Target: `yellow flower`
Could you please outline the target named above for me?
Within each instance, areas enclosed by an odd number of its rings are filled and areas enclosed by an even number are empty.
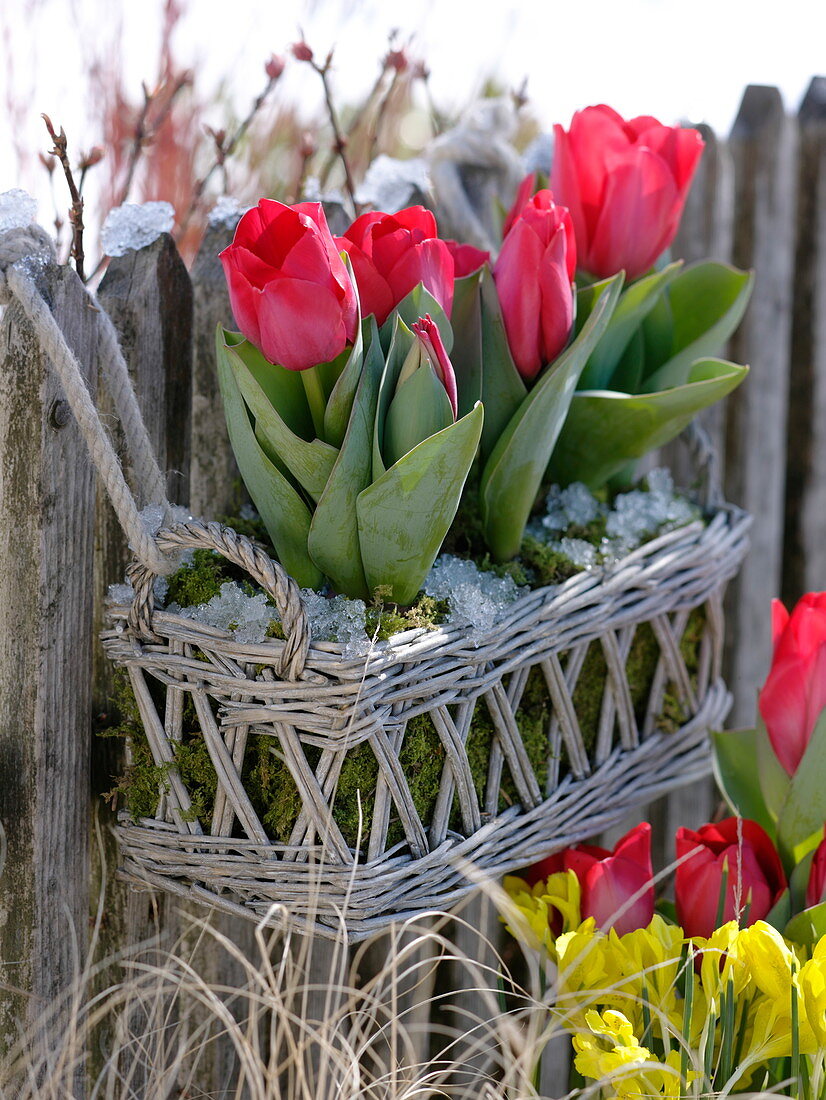
[[[812,958],[804,964],[799,973],[798,980],[804,1004],[807,1019],[819,1048],[826,1048],[826,937],[822,937],[813,949]]]
[[[629,1008],[638,1027],[641,1019],[641,1007],[644,1000],[651,1006],[651,1016],[662,1020],[664,1013],[672,1024],[679,1027],[682,1021],[682,1003],[678,1001],[676,988],[684,939],[681,929],[656,914],[647,927],[618,936],[612,928],[609,934],[609,948],[614,955],[622,978],[621,990],[629,999]]]
[[[701,971],[701,984],[710,1006],[714,1005],[719,1011],[720,999],[727,989],[729,982],[733,980],[735,996],[740,997],[750,983],[750,972],[744,960],[740,945],[741,932],[736,921],[730,921],[714,931],[708,939],[695,937],[693,941],[696,947],[702,952]]]
[[[671,1098],[679,1097],[682,1091],[679,1070],[680,1055],[674,1050],[663,1063],[655,1062],[649,1050],[638,1042],[632,1024],[622,1012],[609,1009],[601,1013],[591,1010],[585,1013],[585,1023],[591,1034],[578,1034],[573,1037],[576,1069],[585,1077],[610,1084],[619,1100],[630,1100],[644,1096],[661,1095]]]
[[[513,928],[510,922],[505,923],[508,930],[518,940],[527,937],[529,943],[536,949],[544,949],[551,957],[555,957],[553,928],[555,911],[561,915],[563,931],[567,933],[580,925],[580,885],[575,873],[571,870],[551,874],[545,881],[539,881],[531,888],[526,881],[516,876],[505,876],[503,885],[506,892],[520,913],[525,927]]]
[[[557,1005],[567,1026],[582,1025],[585,1010],[596,1005],[622,1007],[624,1000],[617,990],[620,974],[615,955],[609,948],[608,936],[596,929],[594,918],[588,918],[577,930],[561,935],[555,944],[558,969],[558,988]]]

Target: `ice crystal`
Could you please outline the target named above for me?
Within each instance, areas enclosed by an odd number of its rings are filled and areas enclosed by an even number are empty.
[[[106,255],[113,257],[121,256],[131,250],[136,250],[147,246],[154,242],[162,233],[170,231],[174,224],[175,212],[170,202],[154,201],[141,204],[126,203],[111,210],[104,221],[101,233],[102,248]]]
[[[424,589],[427,594],[437,599],[447,599],[449,606],[448,625],[471,627],[470,640],[474,645],[478,645],[491,630],[496,621],[507,608],[523,592],[510,576],[500,577],[490,572],[480,570],[473,561],[458,558],[452,555],[446,554],[439,557],[425,580]]]
[[[13,188],[4,192],[0,192],[0,232],[27,227],[36,218],[37,204],[34,198],[25,191],[19,188]]]

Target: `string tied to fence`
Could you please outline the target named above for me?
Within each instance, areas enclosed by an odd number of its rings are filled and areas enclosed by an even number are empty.
[[[13,299],[19,304],[32,326],[41,347],[55,368],[74,416],[130,545],[140,562],[158,574],[168,574],[177,567],[177,558],[163,551],[142,520],[135,497],[126,481],[120,461],[91,396],[76,356],[69,346],[37,284],[38,267],[56,262],[54,244],[45,230],[35,224],[0,232],[0,305],[8,305]],[[89,305],[95,312],[97,328],[97,350],[104,380],[122,427],[133,468],[136,487],[144,502],[159,505],[163,511],[165,524],[171,520],[171,508],[166,496],[164,476],[157,463],[112,322],[104,311],[96,306],[90,296]]]

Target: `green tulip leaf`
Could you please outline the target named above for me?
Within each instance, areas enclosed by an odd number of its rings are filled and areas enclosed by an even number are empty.
[[[795,916],[785,927],[783,933],[786,938],[797,944],[804,945],[812,945],[826,935],[826,902],[822,902],[817,905],[803,911]]]
[[[686,267],[669,285],[668,296],[673,318],[673,338],[668,360],[660,365],[650,364],[644,386],[645,392],[654,392],[682,385],[687,381],[693,363],[698,359],[716,355],[740,322],[752,291],[754,275],[719,262],[707,261]]]
[[[422,441],[452,424],[454,420],[453,410],[444,386],[429,363],[425,362],[397,389],[390,404],[384,424],[383,456],[386,467],[392,465]]]
[[[768,812],[776,826],[789,791],[790,777],[779,762],[772,746],[762,717],[758,714],[755,736],[756,765],[762,796]]]
[[[401,318],[396,315],[393,325],[392,337],[387,354],[380,384],[373,436],[373,481],[377,480],[385,471],[386,467],[383,458],[385,420],[395,393],[400,373],[409,352],[416,342],[416,338]]]
[[[746,376],[749,368],[720,360],[706,359],[692,364],[686,384],[662,392],[636,395],[611,391],[579,391],[574,395],[567,418],[551,460],[548,473],[551,481],[564,485],[578,480],[593,490],[605,485],[611,478],[648,452],[672,440],[685,428],[698,412],[731,392]]]
[[[485,420],[481,444],[482,456],[488,457],[513,416],[525,398],[528,390],[515,365],[510,351],[500,305],[491,271],[486,268],[481,280],[481,302],[482,400],[485,410]]]
[[[345,435],[356,392],[361,375],[364,350],[362,327],[359,325],[355,342],[346,357],[342,369],[338,375],[327,400],[324,417],[324,432],[326,441],[334,447],[340,447]]]
[[[788,876],[791,894],[792,912],[797,913],[804,909],[809,879],[815,850],[809,852],[793,867],[790,875]]]
[[[633,393],[638,391],[644,374],[645,362],[645,341],[641,325],[633,334],[618,363],[611,377],[610,389],[622,392]]]
[[[308,506],[294,487],[267,457],[256,440],[248,411],[237,383],[235,365],[231,360],[232,349],[225,341],[228,335],[218,326],[216,343],[218,374],[229,436],[238,465],[246,486],[271,538],[280,562],[291,576],[302,586],[318,588],[324,578],[308,555],[307,545],[311,516]]]
[[[775,832],[774,823],[766,805],[761,788],[756,745],[758,731],[751,729],[726,731],[712,731],[713,763],[715,780],[726,801],[734,814],[758,822],[772,838]]]
[[[478,448],[483,422],[483,409],[480,403],[467,415],[418,445],[360,493],[357,502],[358,525],[361,556],[369,589],[388,588],[391,602],[408,605],[415,599],[438,553],[456,513],[464,484]]]
[[[822,836],[826,817],[826,784],[823,779],[826,774],[826,712],[824,710],[814,729],[803,757],[791,779],[784,804],[778,820],[778,838],[781,855],[788,859],[790,865],[799,861],[810,849],[815,847]]]
[[[580,332],[564,352],[543,372],[511,418],[484,466],[480,486],[481,511],[486,542],[497,560],[509,560],[519,551],[526,523],[543,479],[549,459],[566,418],[580,373],[607,325],[621,290],[623,276],[619,275],[599,284],[598,299]]]
[[[674,339],[674,319],[669,294],[661,294],[640,326],[644,340],[644,359],[647,366],[644,375],[652,374],[671,356]],[[622,388],[612,382],[611,388],[618,389]]]
[[[318,439],[306,440],[290,430],[282,416],[245,362],[237,346],[226,347],[226,360],[233,370],[238,389],[255,422],[255,432],[257,440],[271,462],[288,470],[299,484],[316,500],[322,493],[338,453],[337,449]]]
[[[792,911],[790,890],[787,887],[781,894],[777,901],[763,919],[779,932],[783,933],[784,929],[787,925],[790,919]]]
[[[462,417],[473,408],[478,401],[482,400],[482,349],[481,284],[484,268],[455,281],[451,323],[454,335],[454,344],[450,357],[457,383],[458,399],[458,416]]]
[[[282,366],[270,363],[256,347],[244,338],[242,334],[223,330],[224,345],[242,362],[263,392],[271,405],[278,410],[286,426],[292,433],[305,440],[312,440],[314,436],[313,423],[301,378],[301,372],[288,370]]]
[[[374,426],[379,387],[384,364],[375,318],[371,317],[373,339],[369,343],[345,436],[337,459],[314,513],[309,533],[308,548],[315,563],[330,579],[336,590],[352,598],[370,598],[362,563],[358,532],[357,501],[359,493],[370,484],[372,473],[372,451]]]
[[[642,321],[653,308],[670,282],[677,276],[683,266],[681,260],[670,265],[663,270],[646,276],[628,285],[623,291],[605,331],[590,357],[580,377],[578,388],[592,390],[625,388],[611,378],[631,340],[639,330]]]
[[[446,353],[450,355],[453,347],[454,337],[451,324],[441,305],[420,282],[395,308],[382,327],[381,333],[383,346],[387,346],[392,338],[397,317],[401,318],[407,327],[411,328],[414,323],[428,315],[438,327]]]

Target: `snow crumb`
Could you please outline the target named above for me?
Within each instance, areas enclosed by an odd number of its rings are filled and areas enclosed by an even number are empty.
[[[171,231],[175,220],[175,210],[169,202],[154,201],[141,204],[126,203],[111,210],[104,221],[101,233],[102,248],[106,255],[113,257],[123,256],[127,251],[140,249],[153,243],[161,234]]]

